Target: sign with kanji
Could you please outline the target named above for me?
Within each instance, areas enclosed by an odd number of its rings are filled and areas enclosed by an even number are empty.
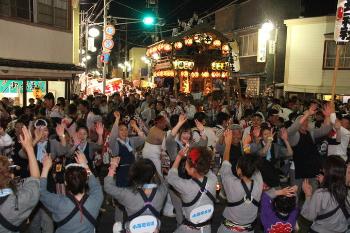
[[[108,63],[110,58],[110,54],[108,53],[104,53],[101,55],[102,59],[101,58],[102,62],[107,63]]]
[[[0,88],[0,93],[23,93],[23,81],[21,80],[1,80],[0,83],[1,83]],[[34,81],[28,80],[26,90],[27,88],[27,92],[30,92],[37,91],[38,87],[44,94],[46,91],[46,82],[44,81]]]
[[[348,42],[350,38],[350,0],[338,0],[335,25],[334,36],[334,40],[337,42]]]

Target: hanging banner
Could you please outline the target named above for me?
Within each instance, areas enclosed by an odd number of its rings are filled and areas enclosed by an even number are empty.
[[[258,41],[257,58],[257,62],[264,63],[262,62],[266,62],[266,51],[267,53],[266,44],[267,39],[266,36],[266,32],[265,32],[261,29],[259,29],[258,32]]]
[[[337,42],[348,42],[350,38],[349,32],[350,30],[350,0],[338,0],[335,25],[334,36],[334,40]]]
[[[88,37],[88,51],[90,51],[94,52],[95,47],[94,44],[94,38],[92,37]]]
[[[233,61],[233,71],[235,72],[239,72],[240,70],[239,52],[239,46],[237,42],[238,41],[232,41],[234,42],[230,42],[230,46],[232,51],[231,50]]]

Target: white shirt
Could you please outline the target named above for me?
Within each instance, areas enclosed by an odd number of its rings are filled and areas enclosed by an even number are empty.
[[[10,137],[6,132],[4,136],[0,136],[0,146],[3,147],[9,146],[14,143],[13,142],[13,141],[11,137]]]
[[[204,134],[207,136],[208,140],[207,146],[210,147],[211,145],[214,149],[216,145],[217,140],[218,142],[218,138],[215,133],[215,132],[212,128],[208,127],[204,127]],[[199,141],[201,136],[200,135],[198,132],[194,132],[193,136],[193,140],[196,142],[198,142]],[[199,130],[196,128],[194,128],[194,130]]]
[[[347,148],[349,144],[350,136],[350,131],[349,131],[343,127],[341,127],[340,130],[341,137],[341,141],[340,144],[336,145],[329,145],[328,148],[328,155],[338,155],[344,159],[346,162],[347,158]],[[330,117],[331,123],[334,124],[336,119],[336,114],[334,113],[332,113]]]

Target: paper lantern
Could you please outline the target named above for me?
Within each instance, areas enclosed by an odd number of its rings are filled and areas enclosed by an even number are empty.
[[[214,46],[219,48],[220,46],[221,48],[221,41],[219,40],[214,40],[213,43]]]
[[[201,76],[204,78],[209,78],[210,76],[209,72],[205,71],[206,72],[202,72]]]
[[[202,35],[201,34],[198,34],[194,35],[194,42],[199,43],[201,43],[202,37]]]
[[[186,38],[185,41],[184,40],[186,46],[192,46],[193,42],[193,39],[191,38]]]
[[[174,45],[176,50],[178,50],[182,49],[183,45],[182,42],[176,42],[175,45]]]
[[[163,48],[165,52],[170,52],[172,50],[172,46],[169,44],[164,44],[164,48]]]
[[[211,44],[213,39],[212,36],[208,35],[204,35],[203,42],[204,40],[204,43],[208,45]]]
[[[228,72],[222,72],[221,74],[221,78],[228,78]]]
[[[191,78],[198,78],[199,76],[199,72],[192,72],[191,74]]]

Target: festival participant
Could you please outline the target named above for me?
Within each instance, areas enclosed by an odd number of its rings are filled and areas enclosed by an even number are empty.
[[[106,193],[110,195],[124,205],[128,216],[125,224],[125,228],[127,232],[138,227],[138,223],[144,223],[144,219],[148,219],[147,223],[153,223],[147,225],[149,231],[142,231],[145,232],[159,232],[160,228],[160,213],[167,195],[167,189],[164,183],[162,182],[152,161],[148,159],[141,159],[137,161],[131,166],[129,176],[131,187],[119,187],[115,185],[114,176],[119,167],[120,157],[116,157],[111,160],[108,174],[104,181],[104,186]],[[115,224],[114,229],[117,227]]]
[[[316,177],[319,173],[321,168],[321,158],[318,153],[315,143],[315,139],[322,137],[328,134],[333,126],[330,123],[329,117],[332,112],[332,107],[328,104],[324,106],[323,113],[325,117],[325,123],[319,128],[309,128],[309,118],[315,114],[318,108],[316,104],[311,104],[308,110],[304,112],[304,115],[296,119],[294,123],[287,129],[288,133],[289,142],[292,147],[293,151],[293,158],[295,166],[295,182],[292,182],[292,185],[296,185],[300,188],[304,178],[308,178],[310,183],[312,184],[315,191],[317,184]]]
[[[146,158],[151,160],[154,164],[156,168],[159,175],[162,175],[161,166],[161,156],[162,144],[165,139],[165,131],[164,131],[167,125],[167,123],[166,119],[162,116],[159,116],[155,118],[155,125],[150,129],[146,139],[145,144],[143,148],[142,153],[143,158]]]
[[[346,166],[344,160],[338,156],[329,156],[325,161],[323,170],[324,174],[318,177],[322,187],[314,191],[313,188],[308,179],[304,179],[302,187],[306,197],[305,203],[302,208],[301,215],[307,219],[313,222],[309,232],[314,233],[320,232],[325,233],[346,232],[348,229],[349,209],[349,204],[347,200],[348,192],[345,181],[346,171]]]
[[[98,139],[97,143],[92,142],[88,141],[89,137],[89,132],[87,127],[83,125],[78,125],[76,131],[76,132],[73,138],[74,144],[70,150],[70,155],[73,156],[77,150],[81,151],[86,157],[88,161],[89,167],[95,172],[94,167],[93,160],[94,162],[95,153],[100,152],[102,148],[103,144],[103,137],[104,127],[102,123],[98,123],[97,125],[96,123],[96,131],[98,135]]]
[[[252,125],[245,128],[243,133],[243,137],[242,142],[243,140],[243,146],[245,147],[251,143],[253,142],[254,136],[255,135],[254,131],[259,132],[260,132],[262,123],[263,123],[263,118],[261,114],[257,113],[255,113],[252,118]]]
[[[128,176],[130,167],[135,161],[135,155],[134,155],[136,148],[140,146],[144,143],[145,137],[144,133],[138,128],[136,123],[133,119],[130,123],[132,127],[138,134],[138,136],[129,138],[128,135],[128,127],[124,123],[120,123],[120,119],[121,117],[119,112],[114,112],[115,120],[109,139],[109,146],[112,152],[113,156],[120,157],[119,168],[116,173],[116,187],[126,187],[130,186]],[[123,214],[119,207],[116,207],[116,215],[115,217],[116,221],[122,222]]]
[[[294,232],[296,229],[298,213],[296,198],[296,194],[297,186],[293,186],[271,192],[263,192],[261,199],[261,210],[260,217],[265,233],[275,232],[288,233]]]
[[[187,118],[184,114],[180,114],[178,122],[176,125],[171,131],[171,133],[167,136],[166,141],[166,149],[170,159],[170,162],[174,162],[177,157],[178,152],[186,147],[192,148],[191,147],[200,146],[207,147],[207,138],[204,132],[204,126],[200,122],[196,121],[195,122],[200,132],[201,137],[199,141],[195,143],[192,140],[193,135],[192,134],[191,125],[186,124]],[[171,188],[169,192],[176,212],[176,219],[179,226],[182,223],[183,217],[182,213],[181,200],[177,194],[176,194]],[[186,177],[187,175],[182,163],[180,166],[180,177]]]
[[[274,134],[271,128],[267,127],[262,127],[261,131],[258,135],[254,135],[254,143],[250,144],[250,152],[257,155],[261,158],[259,167],[264,181],[269,187],[276,187],[280,186],[280,182],[279,178],[280,172],[280,163],[281,159],[284,159],[293,155],[293,151],[289,143],[287,130],[283,127],[280,131],[280,139],[282,139],[283,145],[279,142],[274,142],[273,136]],[[261,139],[259,135],[263,135]]]
[[[82,152],[77,151],[75,155],[76,163],[69,164],[65,169],[65,175],[66,195],[61,195],[52,193],[47,190],[47,179],[49,171],[52,165],[52,160],[50,155],[46,155],[43,160],[43,167],[40,182],[40,201],[52,214],[53,219],[55,223],[56,233],[67,233],[65,232],[76,233],[84,232],[89,233],[94,233],[95,231],[97,221],[96,221],[103,199],[103,195],[102,188],[97,178],[90,171],[86,157]],[[88,184],[89,191],[87,191],[86,186]]]
[[[195,147],[190,149],[186,147],[179,152],[167,177],[167,182],[180,194],[182,202],[182,211],[184,215],[184,220],[174,233],[193,233],[197,232],[206,233],[211,233],[211,228],[210,221],[213,215],[216,192],[217,177],[210,170],[210,162],[213,154],[204,147]],[[185,158],[186,162],[185,168],[191,179],[180,178],[178,169],[181,161]]]
[[[6,121],[0,121],[0,155],[10,156],[12,149],[12,147],[14,143],[11,137],[6,132],[7,125]]]
[[[39,180],[40,174],[32,143],[32,138],[26,127],[22,127],[22,134],[20,137],[20,142],[27,154],[30,174],[30,177],[25,179],[22,184],[15,184],[11,170],[11,165],[7,157],[3,156],[0,156],[0,232],[5,233],[19,232],[19,227],[23,221],[27,219],[39,200]]]
[[[232,141],[232,131],[228,129],[225,133],[225,144],[224,161],[220,170],[221,178],[227,197],[228,203],[223,213],[225,219],[219,228],[218,233],[242,232],[246,233],[249,232],[253,233],[255,226],[258,210],[260,200],[263,188],[263,182],[262,177],[256,166],[257,158],[252,155],[243,155],[238,161],[236,169],[237,177],[232,172],[232,166],[229,160]]]

